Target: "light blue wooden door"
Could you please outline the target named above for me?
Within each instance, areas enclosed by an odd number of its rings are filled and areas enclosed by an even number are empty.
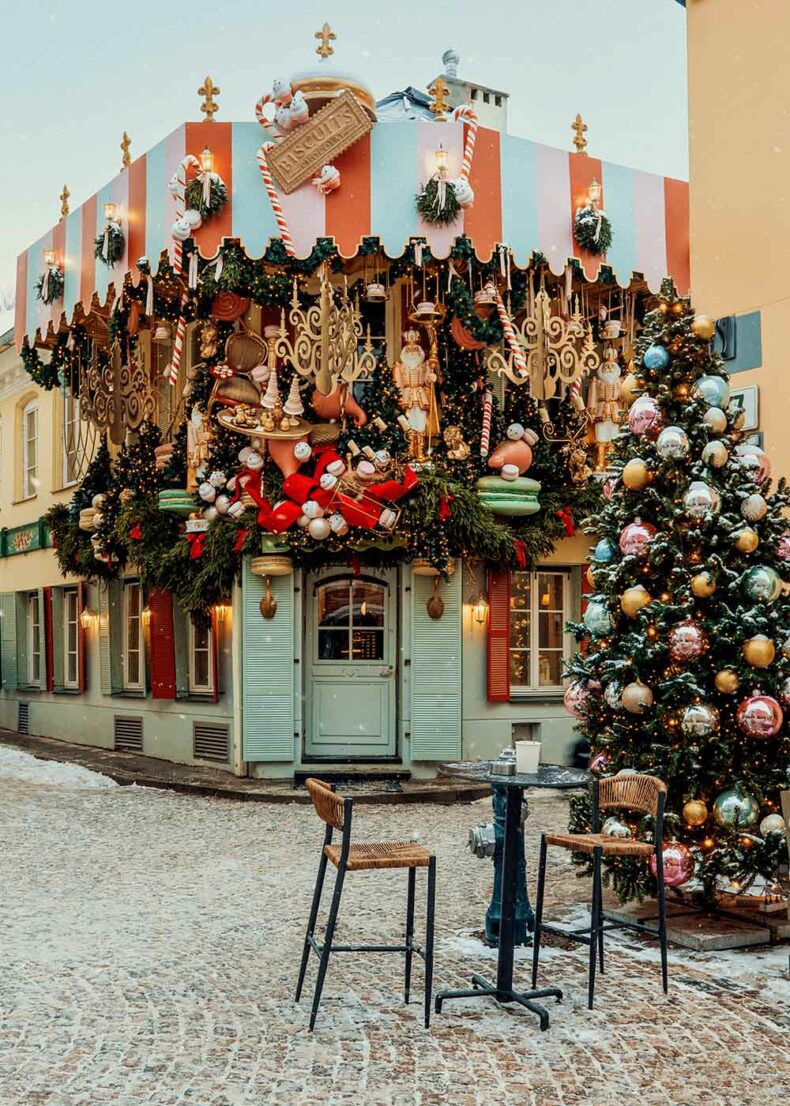
[[[306,680],[306,757],[346,758],[395,756],[396,752],[396,698],[395,665],[397,638],[395,591],[397,576],[396,569],[380,575],[353,575],[335,570],[307,576],[305,656]]]

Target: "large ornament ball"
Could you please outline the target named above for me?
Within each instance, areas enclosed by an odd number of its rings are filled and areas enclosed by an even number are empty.
[[[716,583],[711,573],[705,570],[692,577],[690,586],[693,594],[698,598],[708,598],[716,591]]]
[[[667,636],[668,646],[671,658],[676,661],[687,661],[697,659],[707,650],[709,644],[708,637],[704,629],[696,622],[690,619],[679,623],[672,627]]]
[[[615,711],[620,711],[623,709],[622,694],[622,686],[616,682],[612,682],[607,684],[603,692],[605,701],[609,708]]]
[[[681,718],[681,729],[686,736],[701,738],[709,737],[718,732],[720,723],[718,710],[709,704],[703,703],[694,703],[686,707]]]
[[[634,618],[641,609],[650,604],[652,600],[650,595],[646,589],[641,585],[637,585],[626,590],[621,597],[620,604],[623,611],[629,618]]]
[[[322,517],[324,514],[324,509],[322,505],[315,500],[310,499],[306,501],[302,506],[302,513],[309,519],[314,519]]]
[[[641,458],[633,458],[627,462],[622,471],[622,481],[625,487],[631,490],[641,490],[647,485],[650,479],[650,473],[646,464]]]
[[[760,833],[764,836],[771,834],[784,834],[786,827],[785,819],[780,814],[771,814],[763,818],[759,826]]]
[[[754,552],[757,548],[759,544],[759,537],[756,531],[750,527],[744,527],[737,532],[735,536],[735,546],[738,551],[747,554]]]
[[[215,504],[217,511],[221,514],[227,514],[231,503],[229,495],[221,494],[216,497]]]
[[[716,689],[723,694],[732,694],[740,687],[740,680],[738,674],[732,669],[726,668],[717,672],[714,681]]]
[[[746,736],[757,738],[768,738],[776,736],[781,728],[783,721],[783,713],[779,704],[773,697],[765,695],[756,695],[743,700],[739,706],[737,714],[737,722],[740,729]]]
[[[319,541],[327,538],[331,532],[331,527],[329,521],[323,517],[315,517],[310,519],[307,529],[310,536]]]
[[[646,368],[652,371],[665,369],[669,365],[670,359],[669,353],[663,345],[657,344],[652,344],[645,352],[643,358],[643,363]]]
[[[745,468],[751,473],[759,483],[771,477],[771,462],[765,451],[756,445],[748,443],[742,443],[737,446],[735,451]]]
[[[625,686],[622,693],[622,702],[624,709],[631,713],[640,715],[645,713],[653,704],[654,699],[652,689],[637,680]]]
[[[629,838],[633,836],[631,829],[618,818],[613,816],[606,818],[601,827],[601,832],[604,836],[608,836],[618,838]]]
[[[590,772],[594,774],[602,774],[608,766],[610,761],[610,757],[605,751],[601,751],[594,756],[590,763]]]
[[[701,521],[719,512],[721,501],[718,491],[704,481],[692,481],[689,486],[683,498],[684,509],[687,515],[696,521]]]
[[[790,560],[790,530],[785,530],[777,542],[776,553],[778,559],[784,562]]]
[[[723,467],[729,459],[729,452],[724,442],[718,439],[714,439],[705,446],[702,453],[702,459],[705,464],[717,468]]]
[[[790,707],[790,676],[787,676],[782,682],[780,686],[780,698],[784,707]]]
[[[724,411],[718,407],[710,407],[703,416],[703,422],[710,431],[716,434],[721,434],[726,430],[727,424],[727,417]]]
[[[664,846],[662,852],[662,864],[664,884],[669,887],[680,887],[694,876],[695,867],[694,856],[689,848],[680,842],[671,842]],[[650,860],[650,866],[653,876],[657,876],[657,860],[654,852]]]
[[[729,400],[729,385],[723,377],[716,375],[704,375],[695,382],[693,393],[696,397],[703,398],[710,407],[724,408]]]
[[[755,565],[747,570],[741,579],[741,585],[745,596],[753,602],[762,601],[769,603],[776,602],[782,591],[782,581],[780,576],[772,567],[763,565]]]
[[[774,660],[776,653],[775,645],[766,635],[758,634],[747,640],[742,647],[742,654],[747,663],[753,667],[758,668],[768,667]]]
[[[620,393],[623,400],[629,407],[633,404],[645,383],[633,373],[629,372],[622,380],[620,386]]]
[[[708,817],[708,811],[705,803],[700,800],[691,799],[687,801],[682,808],[682,812],[684,820],[690,827],[697,827],[704,824]]]
[[[752,825],[759,819],[759,805],[753,796],[740,789],[736,788],[725,791],[718,796],[713,805],[713,812],[714,818],[719,825],[729,827],[744,827]]]
[[[219,514],[217,507],[210,505],[203,509],[203,516],[207,521],[211,522],[215,521]]]
[[[660,457],[666,460],[681,460],[688,456],[690,445],[687,433],[679,426],[669,426],[662,430],[656,442],[656,449]]]
[[[593,552],[594,560],[603,563],[608,563],[612,561],[616,554],[615,548],[607,538],[602,538],[597,544]]]
[[[577,680],[569,684],[565,691],[563,699],[563,704],[567,712],[574,718],[581,718],[584,714],[584,707],[590,693],[590,687],[585,681]]]
[[[698,337],[705,340],[710,340],[715,335],[715,322],[710,316],[703,314],[696,314],[693,319],[691,325],[692,332]]]
[[[657,402],[652,396],[642,395],[635,400],[628,413],[628,426],[632,433],[639,437],[649,435],[658,431],[662,420],[661,411]]]
[[[748,521],[753,522],[758,521],[764,517],[768,510],[768,504],[764,497],[758,493],[753,493],[748,496],[741,502],[740,509],[741,515]]]
[[[200,498],[207,502],[213,502],[216,497],[216,489],[212,484],[206,481],[199,485],[198,490],[198,494]]]
[[[640,556],[646,554],[647,546],[656,534],[656,527],[650,523],[642,522],[639,518],[626,525],[620,535],[619,544],[621,551],[624,555]]]
[[[605,604],[599,601],[591,600],[587,605],[583,620],[586,628],[593,636],[602,637],[609,633],[612,627],[612,621],[611,616]]]

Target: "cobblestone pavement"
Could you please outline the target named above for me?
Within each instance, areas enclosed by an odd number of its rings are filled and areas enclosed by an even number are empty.
[[[436,1106],[770,1106],[787,1100],[790,987],[786,982],[787,948],[704,958],[672,953],[669,997],[661,993],[656,955],[651,947],[613,941],[595,1012],[585,1009],[586,950],[547,947],[544,976],[564,988],[567,999],[551,1009],[552,1028],[542,1035],[534,1018],[481,1002],[449,1004],[428,1033],[421,1026],[419,1005],[402,1005],[400,956],[336,957],[331,964],[316,1033],[307,1033],[307,1003],[295,1007],[292,994],[319,848],[320,827],[310,807],[270,807],[128,788],[82,789],[0,779],[0,1106],[251,1106]],[[438,852],[437,986],[464,986],[472,970],[490,971],[492,954],[477,941],[491,883],[491,866],[466,852],[467,827],[488,816],[486,801],[465,807],[369,807],[359,811],[357,832],[371,838],[412,834]],[[338,938],[387,940],[402,934],[406,873],[349,873]],[[556,854],[548,894],[554,916],[574,915],[590,890]],[[567,797],[541,793],[532,799],[527,843],[533,869],[538,828],[564,827]],[[525,952],[519,954],[519,970],[526,984]]]

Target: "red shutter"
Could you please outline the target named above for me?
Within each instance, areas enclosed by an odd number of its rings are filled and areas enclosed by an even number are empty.
[[[490,570],[488,574],[488,595],[489,611],[488,634],[487,679],[487,697],[490,702],[509,701],[510,694],[510,572],[506,570]]]
[[[211,607],[211,653],[212,675],[213,701],[217,702],[219,698],[219,635],[220,625],[217,615],[216,607]]]
[[[152,590],[148,597],[148,606],[150,613],[150,659],[152,699],[176,699],[176,671],[173,608],[173,602],[171,593],[159,590]]]
[[[52,692],[54,688],[53,638],[53,615],[52,586],[43,588],[44,609],[43,611],[45,642],[46,688],[48,692]]]
[[[77,631],[78,671],[78,689],[80,694],[85,693],[87,686],[86,630],[82,622],[81,616],[86,607],[86,585],[81,580],[77,586],[77,614],[78,618]]]

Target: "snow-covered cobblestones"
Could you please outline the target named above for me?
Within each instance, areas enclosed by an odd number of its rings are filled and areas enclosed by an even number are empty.
[[[593,1013],[586,1008],[586,949],[547,946],[542,975],[564,988],[567,999],[551,1009],[552,1029],[541,1035],[535,1019],[479,1002],[448,1004],[428,1033],[421,1027],[419,1004],[401,1005],[402,960],[396,956],[339,956],[331,963],[317,1030],[307,1034],[307,1004],[293,1005],[293,989],[322,833],[312,808],[228,802],[142,789],[92,785],[49,763],[44,771],[7,756],[0,766],[0,1106],[319,1106],[746,1106],[777,1106],[786,1097],[790,1004],[786,948],[706,957],[672,952],[669,997],[661,993],[655,950],[613,940]],[[437,987],[465,985],[472,970],[492,971],[492,953],[478,942],[491,882],[491,863],[474,860],[465,848],[468,827],[489,815],[486,801],[469,806],[359,807],[356,831],[369,839],[414,835],[438,852]],[[405,872],[350,873],[344,894],[339,939],[398,940],[405,910]],[[587,899],[589,883],[577,880],[564,855],[550,855],[549,914],[571,916]],[[539,828],[561,829],[566,823],[566,797],[557,793],[532,796],[527,838],[533,872]],[[527,983],[527,949],[518,953],[517,977]],[[418,876],[418,904],[424,904],[423,873]]]

